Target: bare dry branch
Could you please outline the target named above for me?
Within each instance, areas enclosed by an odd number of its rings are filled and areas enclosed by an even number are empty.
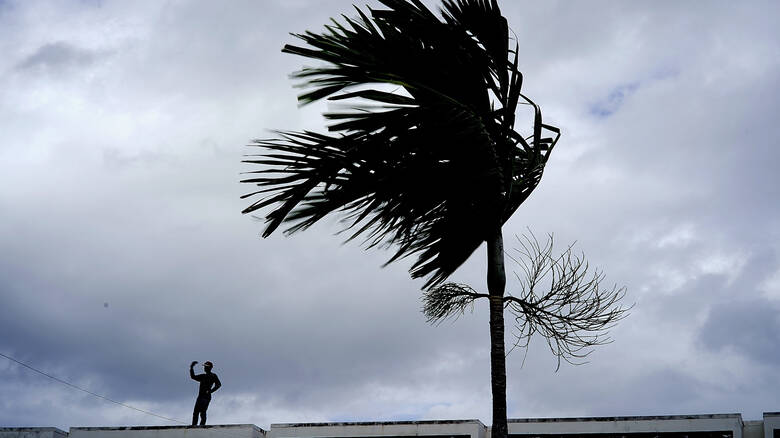
[[[559,256],[553,257],[553,236],[549,235],[545,244],[541,245],[531,232],[523,237],[516,236],[519,243],[515,256],[508,256],[521,267],[522,275],[515,272],[515,276],[520,282],[520,289],[517,296],[508,295],[503,298],[515,319],[515,347],[526,348],[534,334],[539,334],[545,339],[551,351],[557,358],[559,368],[562,360],[576,365],[589,355],[593,347],[611,342],[608,332],[616,323],[627,316],[627,312],[632,306],[624,307],[619,303],[625,295],[625,288],[614,286],[607,288],[601,287],[605,277],[602,272],[596,269],[589,273],[589,266],[583,254],[574,253],[572,244]]]
[[[574,244],[569,245],[559,256],[553,256],[554,237],[550,235],[542,245],[530,231],[527,235],[517,236],[518,244],[514,254],[505,254],[520,267],[514,274],[519,283],[518,294],[504,296],[505,309],[512,313],[515,323],[514,331],[515,341],[512,348],[527,348],[535,334],[543,337],[551,351],[556,357],[558,370],[562,360],[572,364],[581,364],[592,351],[593,347],[611,342],[607,332],[619,321],[626,317],[631,306],[625,307],[620,303],[625,296],[626,288],[602,287],[605,276],[598,268],[591,271],[583,253],[574,253]],[[477,298],[489,298],[488,294],[482,294],[465,284],[447,283],[423,292],[423,311],[429,323],[439,323],[446,319],[459,317]]]
[[[439,286],[426,290],[423,294],[423,312],[426,316],[429,323],[439,323],[448,318],[457,318],[464,313],[467,307],[472,304],[477,298],[488,297],[488,295],[477,293],[474,289],[467,285],[454,283],[446,283]]]

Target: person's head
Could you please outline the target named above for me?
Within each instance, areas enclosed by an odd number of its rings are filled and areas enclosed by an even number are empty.
[[[208,361],[207,361],[203,364],[205,372],[209,372],[212,370],[213,366],[212,362]]]

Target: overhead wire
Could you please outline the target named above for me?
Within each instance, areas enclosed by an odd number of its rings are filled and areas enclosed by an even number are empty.
[[[157,414],[107,397],[88,390],[62,379],[40,370],[26,363],[0,352],[1,356],[15,363],[55,381],[77,390],[81,391],[88,394],[118,405],[127,408],[152,416],[168,421],[182,425],[189,426],[189,423],[176,419]],[[213,431],[228,436],[236,438],[247,438],[245,435],[221,429],[213,429]]]
[[[55,381],[91,395],[121,406],[127,408],[149,415],[172,422],[182,424],[189,424],[179,420],[171,418],[129,405],[99,394],[93,392],[40,370],[28,364],[0,352],[0,356],[1,356],[24,367]]]

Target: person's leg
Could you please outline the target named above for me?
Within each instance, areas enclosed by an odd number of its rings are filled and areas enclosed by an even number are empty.
[[[200,425],[203,426],[206,424],[207,412],[208,407],[210,402],[210,398],[206,399],[205,397],[202,401],[201,410],[201,418]]]
[[[198,408],[198,404],[197,401],[193,410],[192,419],[192,426],[196,426],[198,417],[199,413]]]

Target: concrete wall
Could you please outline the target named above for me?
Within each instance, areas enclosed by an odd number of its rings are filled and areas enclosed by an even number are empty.
[[[0,438],[68,438],[68,433],[57,428],[49,427],[22,427],[18,428],[0,428]]]
[[[712,415],[672,416],[622,417],[602,417],[547,419],[512,419],[508,421],[509,435],[558,435],[581,434],[627,434],[726,431],[732,432],[733,438],[743,438],[742,430],[743,424],[740,414],[716,414]]]
[[[764,425],[763,421],[759,420],[753,421],[744,421],[743,426],[743,438],[764,438],[763,424]]]
[[[763,420],[764,438],[770,438],[777,437],[780,433],[780,412],[765,412],[763,415]]]
[[[268,434],[268,438],[351,438],[376,437],[405,437],[409,436],[439,438],[448,437],[485,438],[486,427],[478,420],[454,420],[452,421],[419,421],[397,422],[365,422],[343,423],[306,423],[284,424],[272,424]]]
[[[198,427],[173,426],[125,427],[75,427],[70,429],[70,434],[55,428],[0,428],[0,438],[404,438],[408,437],[431,438],[490,438],[490,429],[478,420],[447,420],[443,421],[357,422],[272,424],[268,432],[252,424],[202,426]],[[508,420],[509,434],[515,438],[582,438],[587,435],[591,438],[675,438],[663,434],[685,435],[689,438],[780,438],[780,412],[766,412],[763,420],[743,422],[740,414],[723,414],[680,416],[650,416],[571,418],[514,419]]]
[[[178,426],[119,427],[80,427],[70,428],[70,438],[264,438],[267,432],[252,424],[241,424],[239,425],[211,425],[194,427]]]

